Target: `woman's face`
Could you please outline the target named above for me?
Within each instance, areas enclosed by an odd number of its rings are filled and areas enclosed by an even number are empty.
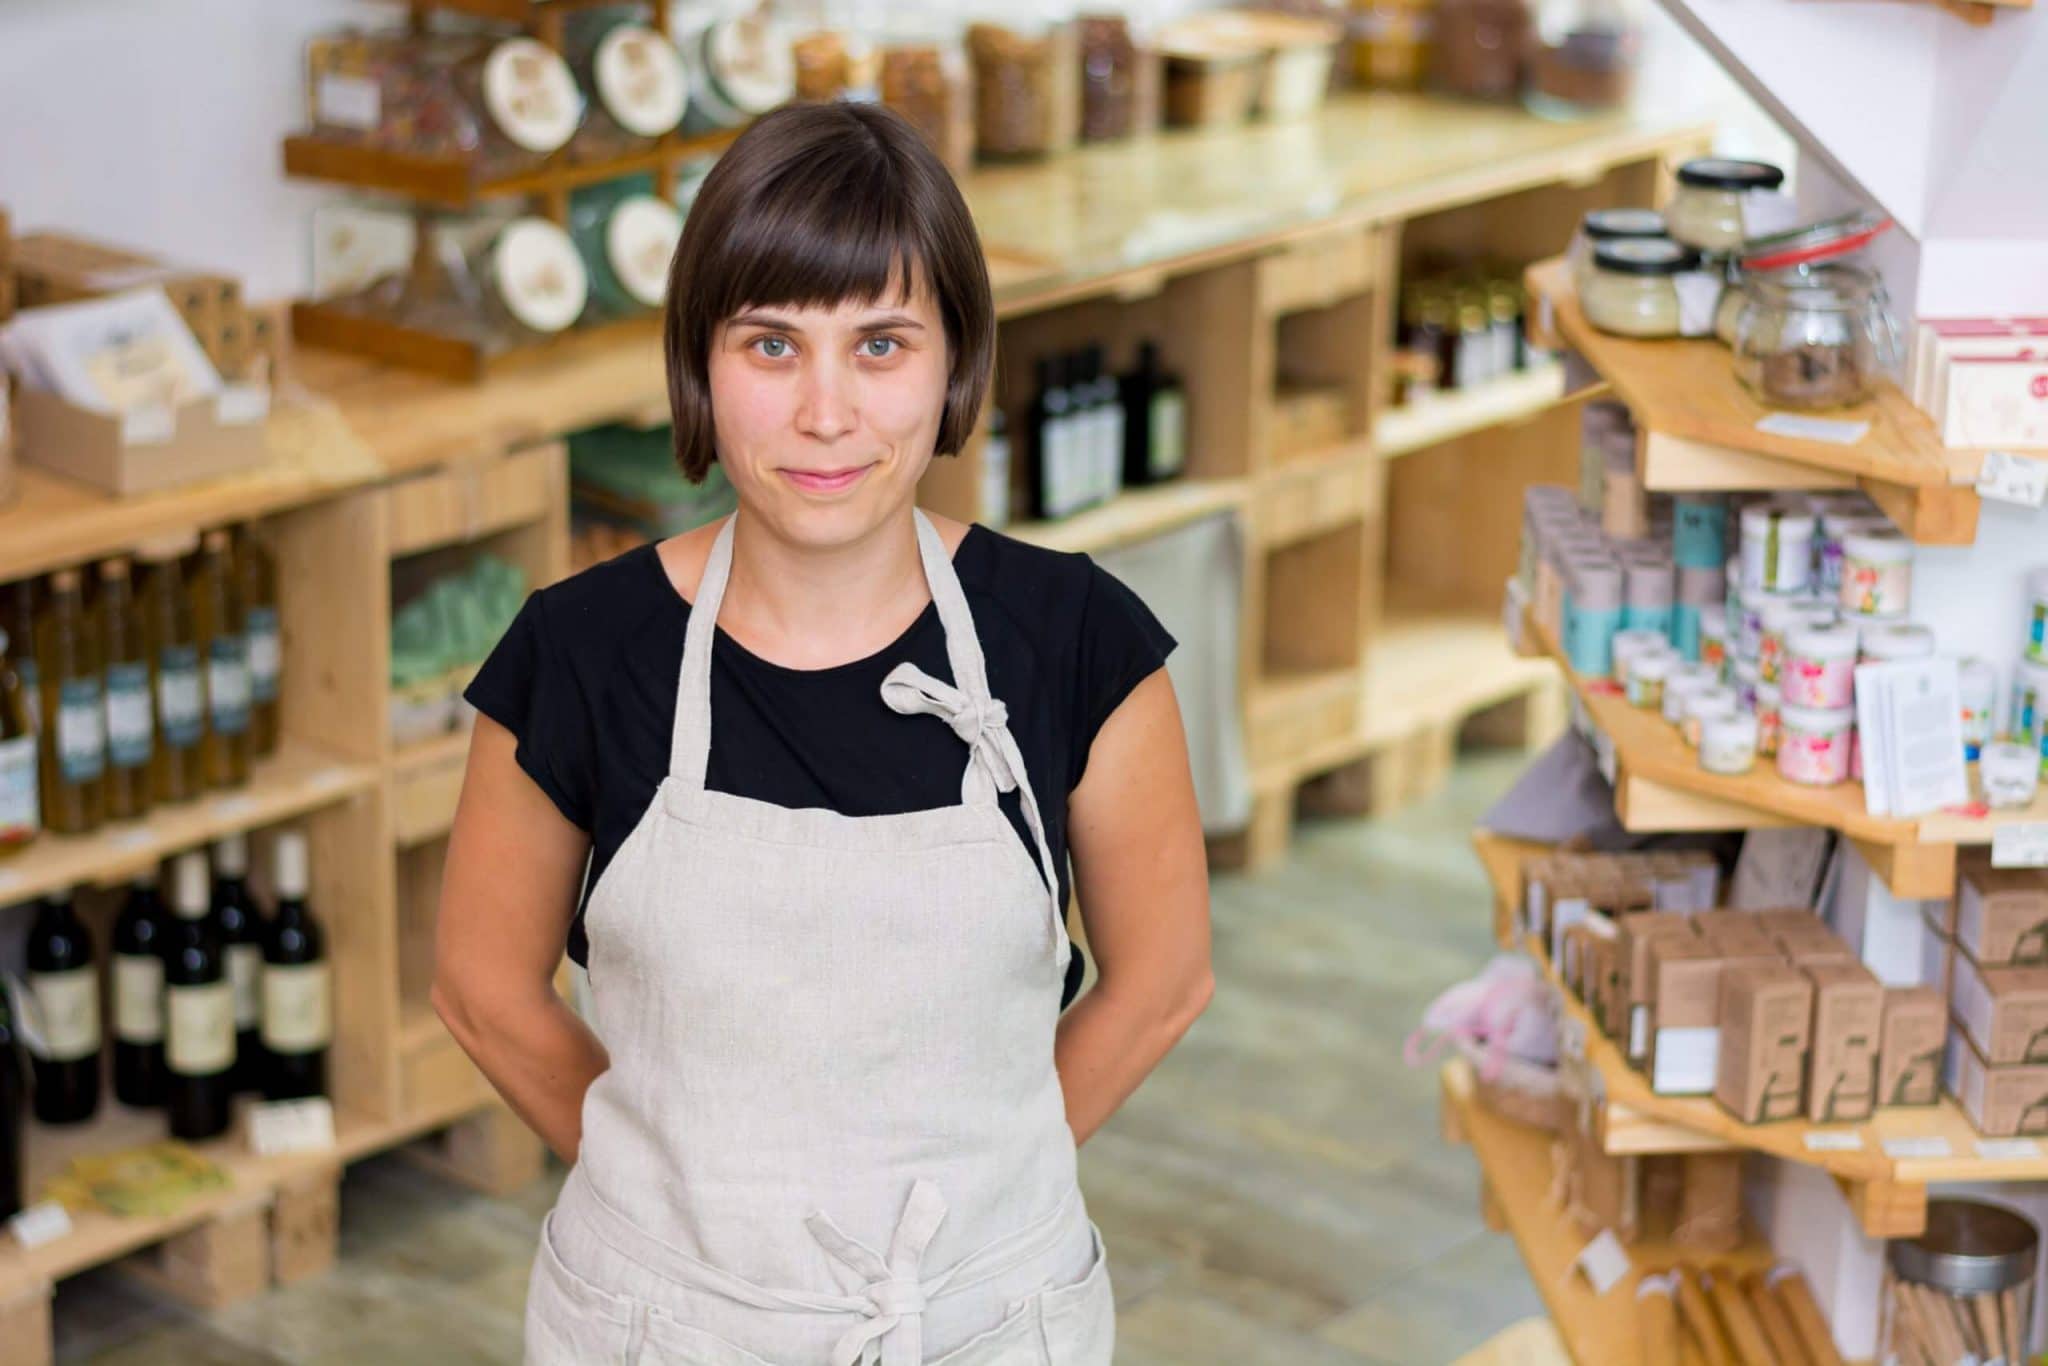
[[[765,516],[785,539],[812,545],[843,545],[873,530],[911,500],[933,453],[948,384],[948,344],[933,292],[922,283],[899,299],[891,289],[873,304],[844,303],[833,308],[774,305],[749,308],[719,327],[713,337],[708,370],[718,457],[749,513]]]

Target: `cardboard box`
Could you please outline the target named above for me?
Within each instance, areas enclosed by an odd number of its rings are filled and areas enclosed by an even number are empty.
[[[1806,1113],[1817,1124],[1867,1119],[1875,1106],[1878,1084],[1878,1063],[1883,1024],[1884,988],[1867,968],[1855,963],[1826,963],[1801,969],[1814,987],[1809,1078]]]
[[[1609,1038],[1621,1038],[1626,1028],[1627,1004],[1623,997],[1620,982],[1618,946],[1614,936],[1596,936],[1588,946],[1588,959],[1584,971],[1591,993],[1589,1004],[1594,1020]]]
[[[1628,1014],[1624,1053],[1632,1064],[1640,1068],[1648,1057],[1653,984],[1649,949],[1654,940],[1666,934],[1694,938],[1693,918],[1675,911],[1634,912],[1617,918],[1617,956],[1622,990]]]
[[[2048,965],[2048,871],[2036,869],[1993,869],[1986,853],[1971,850],[1960,862],[1954,934],[1955,942],[1980,965]]]
[[[1952,1029],[1946,1048],[1944,1082],[1978,1131],[1988,1137],[2048,1134],[2048,1065],[1990,1066],[1962,1028]]]
[[[1788,961],[1801,966],[1811,963],[1830,962],[1856,963],[1856,954],[1838,937],[1824,931],[1807,931],[1799,933],[1779,935],[1776,940],[1782,956]]]
[[[1639,1160],[1633,1156],[1618,1156],[1605,1153],[1595,1137],[1575,1127],[1567,1137],[1570,1160],[1567,1181],[1567,1206],[1574,1221],[1588,1237],[1604,1229],[1611,1230],[1623,1244],[1635,1242],[1640,1228],[1640,1195]]]
[[[1720,1027],[1715,1098],[1743,1123],[1755,1124],[1797,1117],[1801,1107],[1806,1053],[1814,1015],[1814,984],[1799,970],[1781,962],[1742,962],[1725,968],[1720,987]]]
[[[1719,1044],[1718,1015],[1720,979],[1725,960],[1700,937],[1658,936],[1650,946],[1652,997],[1649,1062],[1651,1089],[1658,1094],[1710,1094],[1715,1086]]]
[[[1887,983],[1887,985],[1924,985],[1936,990],[1947,1000],[1952,994],[1953,960],[1956,955],[1953,942],[1942,930],[1931,908],[1948,903],[1930,903],[1930,910],[1922,916],[1918,953],[1919,960],[1914,972],[1916,981],[1908,983]]]
[[[51,393],[23,388],[15,396],[19,459],[114,494],[133,495],[238,473],[262,466],[269,460],[264,421],[222,421],[223,411],[234,417],[231,394],[187,403],[174,412],[160,408],[146,433],[139,414],[130,414],[128,420],[79,408]]]
[[[1936,1104],[1940,1096],[1943,1052],[1949,1027],[1945,999],[1932,987],[1886,988],[1880,1044],[1877,1103],[1881,1106],[1924,1106]]]
[[[1685,1156],[1679,1216],[1670,1241],[1676,1246],[1711,1253],[1726,1253],[1740,1245],[1742,1230],[1742,1153],[1694,1153]]]
[[[1733,927],[1740,930],[1759,930],[1761,925],[1756,912],[1721,908],[1700,912],[1694,917],[1698,931],[1704,935],[1722,927]]]
[[[162,288],[208,355],[219,363],[222,325],[240,309],[240,285],[233,277],[175,265],[136,251],[66,234],[38,233],[14,240],[14,261],[22,308],[97,297],[152,285]]]
[[[1700,926],[1700,937],[1724,957],[1731,960],[1779,960],[1782,954],[1771,936],[1753,924],[1734,924],[1721,922]]]
[[[1986,967],[1978,964],[1966,953],[1956,952],[1952,959],[1950,1010],[1969,1033],[1978,1053],[1993,1066],[2048,1062],[2048,967]]]

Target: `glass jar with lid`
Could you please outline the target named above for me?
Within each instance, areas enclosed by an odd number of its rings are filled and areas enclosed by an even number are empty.
[[[877,16],[855,13],[855,0],[783,0],[775,6],[776,19],[791,42],[795,100],[820,102],[843,98],[873,98],[874,56],[866,23]]]
[[[1753,277],[1745,284],[1745,301],[1735,323],[1735,371],[1739,380],[1763,403],[1792,408],[1826,409],[1851,405],[1870,397],[1881,374],[1897,362],[1898,334],[1882,284],[1874,273],[1847,264],[1822,263],[1793,272]]]
[[[1679,166],[1676,189],[1664,210],[1669,235],[1677,241],[1707,253],[1726,254],[1739,250],[1747,239],[1785,226],[1776,219],[1788,201],[1776,194],[1784,180],[1784,171],[1768,163],[1728,158],[1696,158]]]
[[[972,73],[958,22],[946,12],[932,5],[895,7],[877,39],[877,85],[880,102],[910,121],[953,173],[962,175],[972,166],[975,134]]]
[[[796,91],[796,57],[789,29],[777,17],[760,11],[719,19],[680,37],[677,44],[691,77],[691,89],[683,126],[687,133],[708,133],[739,127],[794,98]]]
[[[568,31],[567,46],[571,68],[592,98],[588,118],[569,146],[569,156],[578,161],[605,161],[640,151],[677,129],[686,113],[689,79],[680,54],[671,39],[642,23],[623,19],[613,12],[594,12],[577,16]]]
[[[965,36],[975,85],[977,150],[980,156],[999,159],[1043,156],[1071,149],[1078,139],[1082,104],[1078,36],[1069,0],[985,0],[977,7],[980,17],[969,25]]]
[[[1533,114],[1564,121],[1614,109],[1628,103],[1639,54],[1640,30],[1618,0],[1541,0],[1535,15],[1535,40],[1530,49],[1524,104]]]
[[[1583,217],[1567,250],[1567,261],[1575,291],[1582,295],[1592,267],[1593,252],[1596,246],[1609,242],[1625,240],[1662,240],[1668,237],[1664,217],[1653,209],[1625,207],[1589,210]]]
[[[1432,84],[1446,93],[1473,99],[1512,100],[1519,94],[1532,18],[1526,0],[1440,0],[1436,16],[1431,59]]]
[[[308,114],[315,136],[416,156],[467,158],[480,179],[527,171],[564,149],[583,123],[586,105],[569,65],[548,46],[526,36],[500,39],[474,34],[347,31],[313,38],[306,50]]]
[[[1081,72],[1080,139],[1085,142],[1117,140],[1156,131],[1161,123],[1163,94],[1163,56],[1157,44],[1158,17],[1152,0],[1124,0],[1120,3],[1085,0],[1077,21]]]
[[[642,315],[659,309],[665,300],[669,267],[681,232],[683,216],[673,205],[626,181],[578,192],[571,202],[569,232],[584,265],[589,284],[589,317],[592,322]]]
[[[1843,262],[1891,226],[1891,220],[1880,214],[1860,211],[1793,230],[1748,241],[1730,267],[1728,282],[1719,300],[1715,317],[1715,335],[1727,345],[1734,346],[1736,322],[1746,297],[1746,284],[1753,277],[1783,274],[1792,275],[1824,262]]]
[[[1682,330],[1677,278],[1700,265],[1697,253],[1673,241],[1654,239],[1625,239],[1603,243],[1594,248],[1592,267],[1578,301],[1589,323],[1602,331],[1635,338],[1677,337]]]
[[[423,242],[408,273],[379,281],[362,292],[336,303],[387,318],[415,330],[468,341],[492,351],[530,344],[566,330],[583,316],[589,290],[588,273],[568,233],[546,219],[498,214],[422,221]]]
[[[1437,0],[1354,0],[1349,28],[1354,80],[1368,88],[1412,92],[1421,89],[1429,70]]]

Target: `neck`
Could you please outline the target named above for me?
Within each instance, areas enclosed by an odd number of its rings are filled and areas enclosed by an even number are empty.
[[[860,539],[829,547],[803,546],[780,537],[768,519],[741,515],[734,533],[732,565],[719,624],[757,655],[794,669],[824,669],[870,655],[902,634],[930,602],[911,509],[906,507]]]

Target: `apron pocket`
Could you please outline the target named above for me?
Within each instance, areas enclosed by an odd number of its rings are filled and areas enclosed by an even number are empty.
[[[611,1294],[575,1275],[561,1260],[551,1237],[553,1211],[544,1220],[526,1302],[524,1360],[526,1366],[585,1366],[601,1362],[633,1366],[636,1306],[625,1298]]]
[[[691,1326],[656,1307],[646,1310],[645,1332],[636,1366],[773,1366],[764,1359],[708,1332]]]
[[[1040,1295],[1033,1295],[1020,1303],[1000,1324],[932,1362],[929,1366],[1055,1366],[1066,1366],[1064,1360],[1048,1355],[1045,1336],[1041,1328]]]
[[[1044,1323],[1046,1349],[1056,1366],[1111,1366],[1115,1333],[1115,1305],[1105,1248],[1100,1231],[1090,1222],[1094,1253],[1089,1271],[1078,1283],[1045,1291],[1039,1297]]]

